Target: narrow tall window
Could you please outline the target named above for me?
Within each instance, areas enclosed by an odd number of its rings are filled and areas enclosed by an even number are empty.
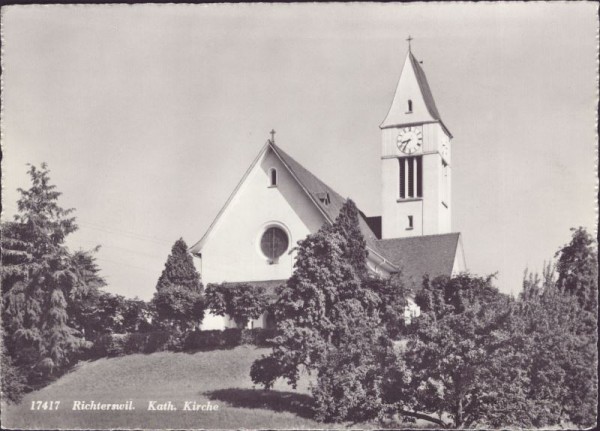
[[[407,229],[413,229],[413,217],[414,216],[410,215],[408,217],[408,225]]]
[[[408,100],[407,106],[408,108],[407,112],[410,113],[412,112],[412,100]]]
[[[407,192],[408,197],[414,197],[414,184],[414,158],[409,158],[407,159],[408,167],[408,194]]]
[[[399,158],[399,199],[416,198],[423,198],[423,177],[422,156],[416,156],[412,157]]]
[[[416,171],[417,193],[417,197],[420,197],[419,198],[423,196],[422,177],[422,157],[416,157]]]
[[[406,197],[405,188],[405,160],[407,159],[401,158],[399,160],[398,158],[399,164],[399,195],[400,199],[404,199]]]
[[[273,167],[270,171],[270,186],[273,187],[277,186],[277,170],[274,168]]]

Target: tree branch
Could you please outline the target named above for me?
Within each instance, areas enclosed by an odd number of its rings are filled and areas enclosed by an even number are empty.
[[[441,426],[445,428],[447,428],[451,425],[442,420],[430,415],[418,412],[414,412],[398,408],[398,412],[401,414],[408,416],[414,417],[418,419],[423,419]]]

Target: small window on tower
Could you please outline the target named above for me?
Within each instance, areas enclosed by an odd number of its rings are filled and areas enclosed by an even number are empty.
[[[410,215],[408,217],[408,225],[407,230],[409,230],[413,229],[413,217],[414,216]]]
[[[277,171],[275,168],[271,168],[270,171],[270,187],[276,187],[277,185]]]
[[[412,100],[408,100],[407,106],[408,110],[407,108],[407,113],[412,113],[413,108],[412,105]]]

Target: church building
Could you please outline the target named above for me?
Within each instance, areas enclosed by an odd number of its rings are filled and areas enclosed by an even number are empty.
[[[367,244],[369,270],[383,277],[400,271],[406,282],[419,287],[424,276],[453,275],[466,269],[460,234],[451,232],[451,134],[441,118],[423,69],[409,48],[390,109],[381,124],[381,216],[368,217],[361,212],[360,227]],[[243,282],[264,287],[271,292],[289,278],[293,271],[295,252],[291,251],[298,241],[319,230],[324,223],[333,223],[346,200],[277,145],[273,136],[262,148],[204,235],[190,250],[195,257],[204,284],[227,282]],[[236,327],[232,319],[207,313],[202,324],[202,330]],[[267,315],[250,323],[251,327],[267,327]],[[418,307],[410,300],[406,317],[418,315]]]

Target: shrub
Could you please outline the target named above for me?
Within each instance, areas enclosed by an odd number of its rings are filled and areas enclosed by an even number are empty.
[[[269,346],[269,340],[275,336],[275,330],[261,328],[247,329],[230,328],[224,330],[196,331],[189,333],[184,342],[184,351],[198,350],[228,349],[243,345]]]
[[[242,345],[270,346],[270,338],[275,337],[275,330],[259,328],[247,329],[230,328],[225,330],[195,331],[187,333],[170,331],[157,331],[142,333],[118,334],[105,334],[98,337],[83,359],[94,359],[102,357],[112,357],[140,353],[147,354],[165,350],[174,351],[187,351],[200,350],[204,351],[218,349],[230,349]]]
[[[124,340],[125,334],[105,334],[98,337],[93,344],[88,354],[89,358],[111,357],[124,355]]]
[[[124,344],[124,354],[143,353],[154,353],[154,352],[167,350],[168,345],[172,338],[172,335],[164,331],[154,331],[156,332],[140,333],[131,333],[126,336]]]
[[[267,309],[269,305],[269,298],[264,287],[251,285],[246,283],[224,283],[220,284],[209,284],[205,292],[206,298],[206,305],[211,309],[214,314],[222,316],[228,315],[235,321],[239,328],[245,328],[250,320],[259,318]]]
[[[173,335],[165,331],[153,331],[155,332],[123,334],[106,334],[98,337],[91,348],[88,352],[87,357],[90,358],[111,357],[139,353],[151,353],[159,351],[169,350],[169,344],[172,343]]]
[[[277,333],[275,329],[265,328],[255,328],[251,329],[246,329],[242,330],[241,335],[241,344],[255,345],[261,347],[268,347],[272,346],[271,340],[275,337]]]

